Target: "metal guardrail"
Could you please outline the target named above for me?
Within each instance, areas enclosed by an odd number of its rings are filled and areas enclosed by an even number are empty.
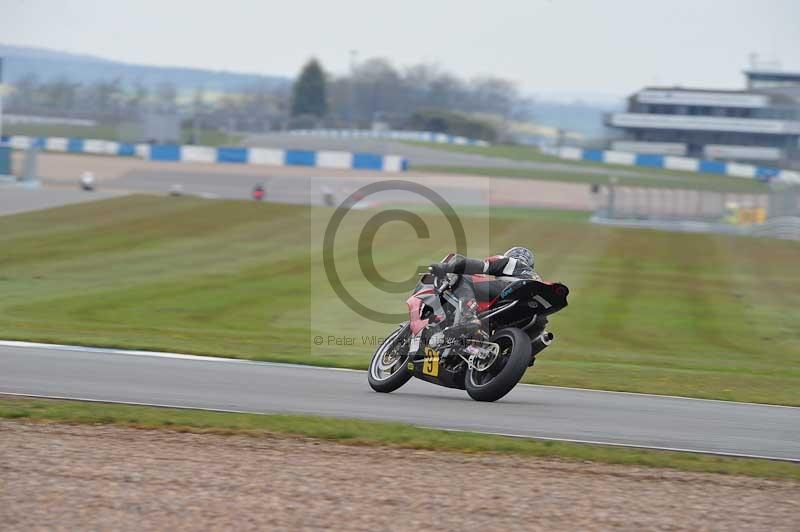
[[[642,187],[626,187],[613,185],[602,189],[595,195],[596,211],[591,219],[593,223],[610,226],[684,232],[701,232],[800,240],[800,187],[775,187],[767,194],[749,194],[677,189],[657,189]]]
[[[648,229],[664,231],[699,233],[715,233],[800,241],[800,217],[787,217],[771,219],[762,224],[743,226],[720,223],[689,221],[618,219],[612,219],[599,215],[594,215],[591,219],[592,223],[609,226],[639,229]]]
[[[363,138],[393,140],[401,140],[447,144],[484,146],[490,146],[488,142],[461,136],[425,131],[403,130],[368,130],[346,129],[319,129],[289,130],[290,135],[314,136],[340,138]]]
[[[764,224],[753,227],[752,234],[756,236],[760,236],[791,240],[796,240],[800,241],[800,217],[778,217],[766,221]]]

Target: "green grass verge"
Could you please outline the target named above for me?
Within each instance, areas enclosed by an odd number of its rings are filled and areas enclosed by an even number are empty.
[[[562,459],[674,469],[686,471],[746,475],[760,477],[800,480],[800,466],[791,463],[765,460],[733,458],[682,452],[670,452],[574,443],[535,440],[417,428],[407,424],[301,415],[242,414],[97,403],[0,397],[0,418],[87,424],[108,424],[140,428],[156,428],[199,433],[236,434],[256,436],[270,434],[302,436],[356,445],[390,445],[417,449],[440,450],[474,453],[490,452],[535,457],[557,457]]]
[[[698,174],[690,176],[667,176],[655,174],[649,177],[616,176],[618,185],[654,188],[672,188],[740,193],[765,193],[769,191],[768,185],[751,179],[744,179],[712,174]],[[540,169],[500,168],[444,166],[432,165],[414,165],[412,171],[446,174],[475,175],[493,177],[503,177],[574,183],[605,185],[609,183],[609,176],[601,174],[570,171],[559,171]],[[642,168],[641,172],[649,175],[649,171]]]
[[[664,188],[684,188],[736,192],[765,192],[769,189],[765,184],[752,180],[736,178],[708,173],[675,171],[666,169],[649,168],[584,161],[567,160],[542,153],[538,148],[530,146],[510,145],[475,146],[409,142],[408,143],[450,152],[472,154],[502,158],[518,161],[526,161],[561,164],[567,164],[574,167],[599,168],[609,171],[617,170],[642,174],[642,177],[617,177],[622,185]],[[511,177],[596,184],[605,184],[609,181],[607,175],[584,173],[577,171],[558,171],[534,169],[472,168],[453,166],[414,165],[412,170],[437,172]]]
[[[420,146],[457,153],[472,154],[490,157],[497,157],[520,161],[551,162],[564,162],[560,158],[542,153],[538,148],[533,146],[513,145],[507,145],[499,144],[487,146],[464,145],[410,141],[402,141],[406,144]],[[576,161],[576,163],[581,163],[581,161]]]
[[[0,218],[0,338],[169,351],[365,369],[374,349],[370,336],[385,336],[393,327],[359,317],[344,306],[326,282],[317,248],[331,210],[286,205],[137,195]],[[800,243],[710,234],[685,234],[587,225],[583,214],[552,210],[496,209],[461,217],[473,254],[478,257],[522,243],[535,249],[538,269],[546,279],[564,281],[571,289],[570,306],[550,320],[557,338],[523,379],[531,383],[794,405],[800,405],[800,330],[797,326],[797,310],[800,306]],[[406,223],[388,223],[375,235],[375,266],[387,279],[398,280],[409,277],[409,264],[425,265],[449,252],[453,242],[447,222],[435,213],[420,212],[432,234],[420,240]],[[356,298],[384,311],[403,313],[408,292],[386,293],[366,282],[354,250],[362,228],[375,211],[351,211],[338,233],[335,257],[340,278]],[[353,345],[313,344],[314,335],[355,338]]]
[[[119,140],[119,134],[117,128],[111,125],[101,125],[87,126],[63,124],[4,124],[3,129],[3,133],[9,135],[15,135],[39,137],[64,137],[85,138],[105,140]]]
[[[40,137],[68,137],[118,141],[120,138],[120,131],[116,126],[100,124],[92,126],[86,126],[62,124],[8,124],[3,126],[3,133],[9,135],[16,135]],[[199,129],[197,135],[196,144],[208,146],[236,145],[244,139],[241,135],[229,135],[221,131],[204,129]],[[192,129],[182,129],[181,134],[181,143],[188,143],[192,133]]]

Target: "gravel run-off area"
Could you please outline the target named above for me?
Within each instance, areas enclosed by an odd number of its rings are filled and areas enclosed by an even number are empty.
[[[445,530],[770,530],[797,530],[800,523],[800,483],[753,478],[494,455],[478,455],[350,445],[287,437],[197,434],[107,426],[92,426],[0,421],[0,521],[3,530],[61,529],[168,530],[208,529]]]

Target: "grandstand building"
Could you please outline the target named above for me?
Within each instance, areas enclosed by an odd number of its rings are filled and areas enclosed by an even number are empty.
[[[796,167],[800,162],[800,73],[757,70],[746,70],[747,88],[742,90],[693,89],[678,87],[646,87],[629,97],[626,111],[607,115],[606,124],[620,133],[620,137],[612,143],[612,150],[746,162]]]

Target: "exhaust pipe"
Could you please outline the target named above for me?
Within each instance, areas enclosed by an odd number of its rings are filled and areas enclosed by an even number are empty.
[[[531,342],[531,360],[529,364],[529,367],[534,365],[537,354],[539,353],[547,347],[553,343],[554,339],[554,334],[548,331],[544,331]]]

